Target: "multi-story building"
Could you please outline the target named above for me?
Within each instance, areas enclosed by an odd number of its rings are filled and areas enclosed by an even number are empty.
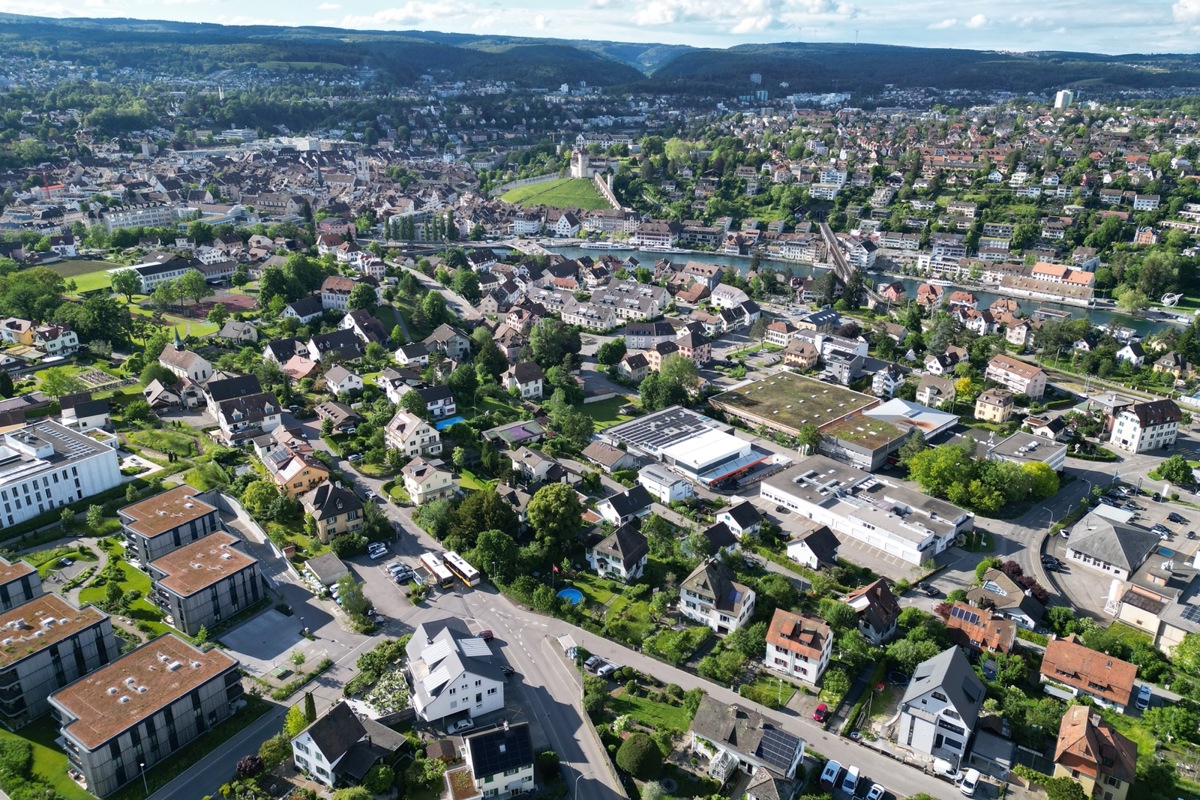
[[[118,514],[126,540],[126,554],[129,559],[145,566],[179,548],[196,541],[220,529],[222,524],[218,508],[205,500],[209,496],[185,484],[119,509]]]
[[[1025,395],[1034,401],[1043,398],[1046,386],[1046,373],[1038,367],[1004,354],[1000,354],[993,357],[989,362],[985,372],[985,378],[1000,384],[1014,393]]]
[[[950,760],[954,764],[959,764],[965,755],[985,698],[985,689],[960,647],[954,646],[918,665],[902,699],[895,741],[901,746],[926,756]]]
[[[814,686],[819,682],[831,658],[833,639],[832,631],[824,621],[814,616],[797,614],[777,608],[767,631],[764,663],[766,667]]]
[[[442,463],[439,459],[427,460],[417,456],[402,468],[401,476],[405,491],[408,493],[414,505],[421,505],[435,500],[451,497],[457,490],[453,473],[443,467]]]
[[[401,452],[411,459],[421,455],[439,455],[442,451],[442,444],[439,432],[425,420],[405,410],[401,409],[394,415],[385,428],[385,437],[388,447]]]
[[[180,548],[151,563],[149,572],[154,585],[148,599],[168,613],[168,624],[193,637],[203,628],[212,628],[258,602],[262,595],[257,559],[239,549],[241,540],[224,531],[218,531],[195,542]]]
[[[261,392],[254,394],[233,398],[219,402],[216,407],[216,416],[220,429],[228,442],[236,442],[270,432],[280,425],[282,408],[275,394],[268,392]]]
[[[1070,778],[1080,783],[1086,796],[1102,800],[1125,800],[1130,787],[1136,779],[1137,747],[1135,743],[1118,732],[1094,709],[1081,705],[1076,705],[1068,709],[1061,722],[1055,751],[1053,776]]]
[[[1132,453],[1138,453],[1173,445],[1176,440],[1181,419],[1180,407],[1173,400],[1158,400],[1135,404],[1122,410],[1115,415],[1110,443]]]
[[[453,618],[433,623],[422,623],[414,632],[406,648],[409,675],[412,685],[412,704],[417,717],[428,722],[463,715],[472,718],[504,709],[505,676],[493,660],[491,651],[487,643],[471,635],[461,620]]]
[[[466,764],[458,769],[467,772],[476,790],[485,798],[503,798],[525,793],[534,787],[534,756],[529,723],[506,724],[501,727],[465,736],[462,751]],[[456,769],[446,774],[447,784],[454,787]],[[451,789],[450,797],[463,796]]]
[[[97,220],[109,233],[120,229],[150,227],[163,227],[173,224],[176,220],[175,209],[168,204],[155,204],[133,205],[104,208],[97,212]]]
[[[39,572],[25,561],[10,562],[0,556],[0,611],[6,611],[44,594]]]
[[[1046,647],[1040,671],[1040,678],[1045,692],[1053,696],[1069,700],[1082,696],[1090,697],[1097,705],[1113,709],[1118,713],[1124,713],[1132,698],[1138,666],[1102,652],[1091,649],[1078,642],[1074,634],[1060,639],[1051,639]]]
[[[49,710],[47,699],[51,692],[63,687],[117,657],[120,651],[109,617],[89,605],[80,609],[55,594],[44,594],[9,609],[0,616],[0,710],[11,727],[22,725]]]
[[[735,581],[733,572],[720,561],[711,557],[694,570],[680,585],[680,596],[679,609],[684,616],[706,625],[719,634],[727,634],[747,624],[752,616],[755,602],[755,592],[748,587]]]
[[[649,464],[639,470],[638,481],[657,501],[665,505],[669,505],[674,502],[688,499],[693,496],[693,486],[691,482],[661,465],[657,464]]]
[[[118,486],[122,480],[118,457],[115,448],[54,421],[45,420],[30,423],[7,432],[0,439],[0,525],[7,528],[47,512]]]
[[[1004,389],[988,389],[981,393],[976,400],[974,415],[976,419],[988,422],[1002,423],[1008,420],[1013,413],[1015,402],[1011,393]]]

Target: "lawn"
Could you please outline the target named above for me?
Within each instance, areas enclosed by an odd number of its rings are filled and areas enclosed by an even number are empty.
[[[680,705],[672,705],[652,701],[647,698],[626,696],[625,688],[621,688],[607,705],[611,712],[618,716],[627,714],[648,727],[658,730],[669,730],[686,731],[690,728],[691,719],[686,709]]]
[[[481,397],[478,404],[479,413],[493,412],[498,413],[507,417],[514,416],[519,418],[522,414],[520,407],[515,407],[492,397]],[[584,406],[585,411],[588,406]]]
[[[11,732],[0,726],[0,739],[25,740],[32,744],[33,753],[32,774],[43,779],[54,789],[56,796],[64,800],[94,800],[93,796],[79,786],[67,775],[68,765],[67,757],[54,743],[59,734],[58,729],[51,715],[47,714],[20,729],[19,733]]]
[[[188,335],[201,337],[214,334],[220,330],[219,326],[201,319],[190,319],[167,313],[162,316],[169,325],[181,327],[181,335]],[[149,317],[155,314],[155,310],[131,304],[128,309],[133,313]]]
[[[615,596],[615,592],[609,588],[610,583],[589,573],[581,572],[573,577],[571,583],[582,592],[589,601],[597,606],[604,606]]]
[[[59,568],[59,561],[64,558],[69,558],[76,561],[97,562],[99,557],[88,547],[81,545],[75,547],[59,547],[48,550],[38,551],[23,556],[22,560],[37,569],[41,578],[45,579],[49,573]]]
[[[765,699],[777,704],[772,707],[783,707],[789,702],[797,690],[794,684],[780,678],[764,672],[756,672],[754,680],[739,688],[739,693],[761,702]],[[744,687],[749,694],[745,694],[741,691]]]
[[[619,408],[629,403],[629,399],[624,396],[618,396],[603,401],[584,404],[578,407],[580,411],[590,417],[594,422],[597,430],[602,430],[633,418],[619,413]]]
[[[167,429],[143,429],[126,434],[127,439],[135,445],[165,453],[170,453],[183,458],[191,457],[198,452],[197,439],[193,436]]]
[[[145,626],[149,635],[156,636],[165,633],[173,633],[188,640],[187,636],[162,622],[163,613],[145,599],[151,589],[151,581],[147,574],[125,563],[120,563],[120,568],[124,576],[120,583],[121,590],[126,593],[135,590],[141,592],[141,597],[130,604],[128,614],[140,627]],[[80,591],[79,598],[80,605],[91,603],[98,605],[104,602],[106,594],[106,586],[88,586]]]
[[[460,471],[460,484],[463,489],[475,491],[491,491],[495,486],[497,482],[493,480],[482,478],[466,468]]]
[[[610,207],[608,203],[600,194],[591,180],[563,178],[557,180],[535,184],[514,189],[504,194],[501,199],[506,202],[518,205],[534,206],[538,205],[564,209],[579,208],[590,210],[606,209]]]
[[[642,641],[653,632],[655,626],[650,618],[649,603],[645,601],[630,601],[623,595],[617,595],[608,607],[605,616],[605,627],[611,637],[627,642],[635,642]]]
[[[186,483],[202,492],[217,488],[222,488],[229,485],[230,479],[227,471],[218,464],[210,460],[199,464],[183,473],[183,478]]]
[[[76,294],[82,294],[99,290],[109,289],[111,285],[111,276],[106,269],[89,272],[70,278],[76,283]]]

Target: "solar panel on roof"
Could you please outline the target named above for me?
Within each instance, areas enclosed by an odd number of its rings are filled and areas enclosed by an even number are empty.
[[[980,621],[980,615],[958,606],[951,607],[950,616],[961,619],[972,625],[979,625]]]
[[[799,739],[791,734],[773,727],[764,727],[757,755],[780,771],[786,773],[799,746]]]
[[[1180,613],[1182,618],[1188,621],[1196,623],[1200,623],[1200,607],[1194,606],[1189,606]]]

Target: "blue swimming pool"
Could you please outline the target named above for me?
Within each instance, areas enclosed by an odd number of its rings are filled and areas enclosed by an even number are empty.
[[[455,416],[435,422],[434,426],[437,431],[442,431],[451,426],[459,422],[465,422],[465,419],[461,416]]]
[[[575,588],[567,587],[557,593],[560,598],[564,598],[572,605],[577,605],[581,603],[583,599],[583,595],[581,591]]]

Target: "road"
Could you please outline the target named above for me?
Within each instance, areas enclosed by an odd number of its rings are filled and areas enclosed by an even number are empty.
[[[473,321],[482,320],[483,316],[469,303],[462,297],[418,270],[395,261],[388,261],[387,265],[410,272],[427,290],[436,291],[442,294],[452,315],[460,319]]]

